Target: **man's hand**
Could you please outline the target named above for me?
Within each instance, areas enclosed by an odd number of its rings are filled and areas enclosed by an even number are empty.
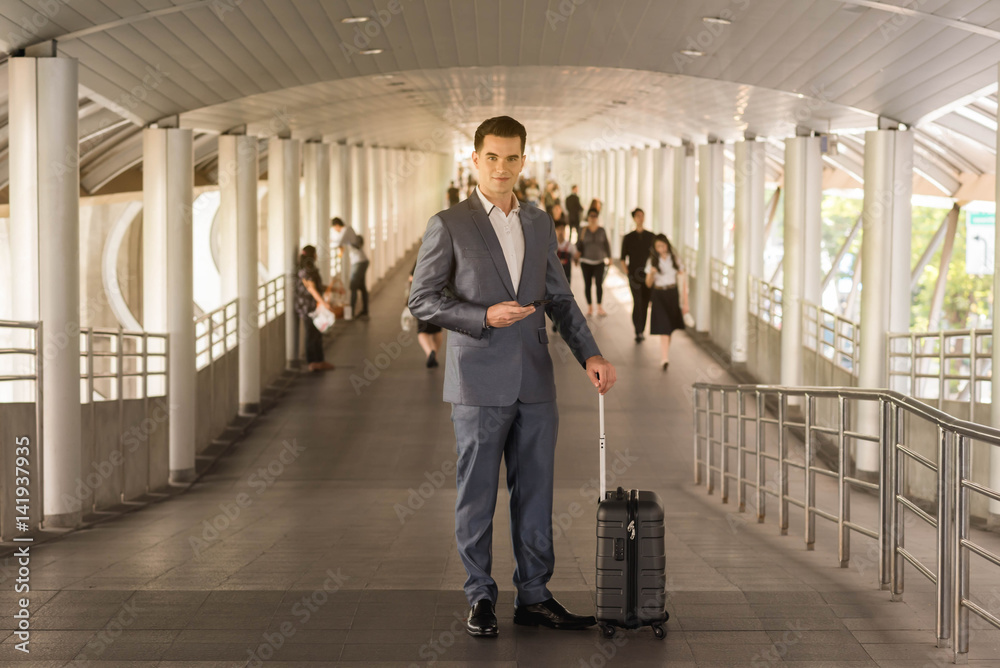
[[[616,371],[613,365],[600,355],[590,357],[586,361],[586,371],[592,382],[602,395],[605,394],[612,388],[616,381]]]
[[[517,301],[508,301],[495,304],[487,309],[487,322],[491,327],[498,328],[510,326],[535,312],[535,307],[530,305],[523,308]]]

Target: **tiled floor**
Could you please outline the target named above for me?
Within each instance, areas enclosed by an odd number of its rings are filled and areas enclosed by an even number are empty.
[[[495,525],[495,573],[501,586],[499,639],[478,641],[463,634],[463,572],[454,543],[454,446],[448,406],[439,400],[443,369],[426,370],[417,343],[396,347],[402,298],[402,275],[374,301],[371,321],[344,324],[328,353],[339,368],[322,376],[304,376],[203,481],[179,497],[36,548],[33,564],[31,655],[16,651],[13,634],[0,643],[0,665],[85,666],[335,666],[631,667],[680,666],[921,667],[947,665],[951,653],[935,647],[931,586],[910,570],[905,602],[894,603],[876,587],[867,542],[856,539],[852,568],[837,568],[834,537],[822,522],[815,552],[803,550],[794,513],[791,535],[780,537],[772,520],[759,525],[693,486],[689,386],[698,379],[726,380],[726,374],[685,336],[677,336],[668,375],[658,370],[658,342],[632,343],[625,288],[614,274],[608,281],[608,317],[593,321],[604,354],[618,366],[619,384],[607,398],[610,467],[624,485],[657,490],[666,504],[669,606],[668,638],[657,641],[648,629],[604,640],[597,631],[561,632],[512,626],[512,562],[505,499],[501,499]],[[555,500],[557,566],[551,588],[569,608],[582,612],[593,609],[597,451],[596,396],[561,342],[552,347],[559,387],[561,420]],[[1000,639],[995,631],[975,630],[970,665],[1000,666]],[[3,586],[1,627],[11,633],[16,596]],[[856,518],[870,517],[872,500],[858,499]],[[923,550],[916,534],[908,546]]]

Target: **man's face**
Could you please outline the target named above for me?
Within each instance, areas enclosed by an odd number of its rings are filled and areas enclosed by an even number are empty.
[[[641,212],[637,212],[634,218],[634,221],[637,227],[642,227],[644,223],[644,212],[639,211]]]
[[[485,135],[481,150],[473,153],[473,161],[479,173],[479,184],[486,195],[497,197],[509,196],[525,163],[525,157],[522,153],[520,138],[516,137],[508,138],[491,135]]]

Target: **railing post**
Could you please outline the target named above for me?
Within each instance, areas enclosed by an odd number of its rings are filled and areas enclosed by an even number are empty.
[[[786,458],[787,460],[787,443],[785,435],[785,423],[787,412],[787,395],[783,391],[779,395],[778,456],[779,518],[780,535],[787,535],[788,531],[788,480]]]
[[[953,602],[952,609],[954,628],[953,638],[955,664],[965,664],[968,660],[969,638],[969,609],[963,604],[969,597],[969,556],[962,544],[969,536],[969,517],[968,492],[963,483],[971,474],[971,464],[967,446],[969,440],[963,435],[958,435],[956,446],[956,466],[954,484],[954,509],[956,525],[955,537],[952,542],[953,550]]]
[[[701,460],[699,442],[700,437],[699,434],[700,428],[699,417],[699,388],[694,387],[692,398],[693,426],[694,424],[693,435],[694,463],[694,481],[696,485],[700,485],[702,481],[701,478]]]
[[[765,469],[764,465],[765,459],[762,455],[765,439],[766,423],[761,420],[765,407],[764,394],[756,389],[756,429],[757,433],[756,444],[756,472],[757,482],[756,486],[757,516],[758,523],[763,523],[765,519]]]
[[[812,470],[813,456],[812,427],[814,403],[814,397],[806,392],[804,404],[804,449],[805,453],[804,476],[804,534],[806,549],[813,550],[815,542],[815,516],[813,512],[816,502],[815,495],[814,474]]]
[[[124,446],[123,442],[125,429],[124,422],[124,342],[123,327],[119,323],[116,336],[116,376],[118,411],[117,451],[120,457],[119,461],[124,462]],[[126,468],[123,463],[118,469],[116,476],[118,483],[119,501],[124,502],[125,498]]]
[[[887,504],[886,512],[879,514],[889,521],[889,534],[888,549],[882,550],[883,568],[888,567],[889,583],[892,601],[901,601],[904,591],[904,576],[905,560],[898,548],[905,548],[905,528],[904,515],[897,501],[898,497],[905,494],[906,467],[902,454],[896,446],[902,442],[902,424],[904,416],[901,407],[892,406],[891,416],[886,419],[890,423],[886,427],[891,440],[883,451],[886,457],[885,464],[887,470],[885,479],[887,492],[883,494],[881,504]],[[883,571],[880,583],[884,589],[886,584]],[[889,405],[885,410],[889,412]]]
[[[737,448],[737,503],[739,512],[745,512],[745,457],[744,446],[746,433],[745,432],[745,392],[741,389],[737,389],[737,436],[736,440]]]
[[[937,407],[943,410],[945,395],[945,366],[946,362],[945,347],[945,338],[943,329],[938,335],[939,342],[938,346],[939,350],[939,374],[938,372],[939,389]]]
[[[148,349],[148,332],[142,331],[142,383],[143,405],[143,413],[145,417],[149,418],[148,372],[148,364],[149,360]],[[145,492],[149,494],[150,488],[152,449],[150,441],[146,440],[145,445],[147,456],[147,467],[146,478],[144,488]]]
[[[729,436],[730,432],[729,397],[729,393],[724,388],[721,392],[721,398],[722,404],[720,412],[720,425],[721,429],[720,452],[720,472],[721,500],[723,504],[728,504],[729,488],[728,471],[729,473],[727,445],[730,440]]]
[[[951,542],[952,520],[954,513],[952,508],[953,500],[951,485],[953,478],[953,433],[938,426],[939,443],[938,464],[937,545],[936,622],[937,647],[942,648],[950,646],[952,624],[951,619],[952,590],[953,584],[951,577]]]
[[[714,399],[714,392],[710,387],[707,391],[707,405],[706,424],[707,428],[706,449],[706,465],[705,469],[706,481],[706,490],[709,495],[713,494],[714,489],[713,480],[713,453],[714,417],[713,413]]]
[[[839,457],[837,477],[838,485],[838,501],[839,505],[838,520],[838,553],[840,568],[847,568],[850,560],[850,531],[846,524],[850,520],[849,489],[845,482],[845,477],[849,461],[847,444],[845,432],[848,424],[848,417],[847,403],[845,397],[841,395],[838,399],[839,418],[838,431]]]
[[[91,426],[90,431],[91,443],[96,449],[96,435],[97,431],[96,422],[96,407],[94,403],[94,371],[93,328],[89,328],[80,331],[86,331],[87,343],[87,390],[88,394],[87,398],[90,410]],[[96,494],[91,494],[91,510],[96,511]],[[83,506],[81,501],[81,511]]]

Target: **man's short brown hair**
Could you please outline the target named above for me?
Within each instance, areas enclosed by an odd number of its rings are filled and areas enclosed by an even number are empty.
[[[521,142],[521,153],[524,153],[526,142],[526,129],[520,122],[508,116],[498,116],[486,120],[477,128],[474,139],[474,148],[477,153],[481,151],[485,136],[492,135],[504,138],[508,138],[519,137]]]

